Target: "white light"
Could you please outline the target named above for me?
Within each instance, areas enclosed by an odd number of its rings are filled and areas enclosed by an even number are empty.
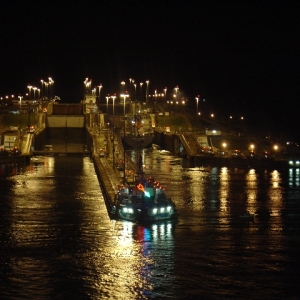
[[[293,161],[289,161],[289,164],[292,165],[293,165]]]
[[[161,206],[160,211],[162,214],[165,210],[165,208],[163,207],[162,208]]]
[[[171,210],[171,206],[168,206],[167,209],[168,212],[172,211]]]
[[[157,212],[157,208],[154,208],[153,211],[154,214],[158,213]]]

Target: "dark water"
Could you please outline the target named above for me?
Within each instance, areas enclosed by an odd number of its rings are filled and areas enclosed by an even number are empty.
[[[145,227],[126,222],[114,222],[109,219],[93,165],[88,157],[35,157],[29,166],[0,166],[0,299],[228,299],[298,299],[300,295],[299,281],[300,269],[300,182],[299,169],[274,170],[226,168],[197,165],[193,166],[182,160],[147,149],[144,153],[145,172],[160,180],[177,205],[180,215],[178,224],[164,223]],[[246,211],[256,214],[254,222],[245,222],[238,216]]]

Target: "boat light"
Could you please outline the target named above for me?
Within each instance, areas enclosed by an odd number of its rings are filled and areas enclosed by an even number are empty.
[[[300,161],[298,160],[294,161],[290,160],[289,163],[291,165],[295,165],[299,166],[300,165]]]
[[[133,213],[133,209],[131,208],[124,207],[123,210],[124,213],[131,213],[132,214]]]
[[[138,184],[137,187],[138,189],[144,192],[145,196],[149,198],[150,197],[150,193],[149,192],[145,190],[144,186],[142,184]]]

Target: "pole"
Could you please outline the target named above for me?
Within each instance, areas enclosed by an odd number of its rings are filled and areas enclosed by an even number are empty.
[[[126,167],[125,160],[126,162],[125,146],[125,136],[126,132],[125,125],[126,127],[125,116],[125,95],[124,98],[124,132],[123,141],[124,139],[123,148],[123,154],[124,168],[124,173],[123,182],[124,186],[126,182]]]
[[[149,84],[149,80],[147,80],[146,83],[147,84],[146,89],[146,104],[148,104],[148,94]]]
[[[166,111],[165,113],[165,107],[167,96],[166,91],[167,93],[167,87],[164,88],[165,95],[165,99],[163,109],[164,107],[164,131],[165,129],[165,115]]]
[[[100,119],[100,97],[102,85],[101,82],[99,86],[98,85],[99,89],[99,93],[98,106],[98,121],[97,119],[98,123],[98,127],[99,137],[100,135],[101,126]]]
[[[113,100],[113,139],[112,137],[113,145],[113,169],[115,169],[115,141],[114,143],[115,137],[115,120],[114,107],[114,103],[116,96],[111,96],[111,97]]]
[[[125,94],[122,94],[124,95],[120,95],[123,96],[124,100],[124,124],[123,141],[123,160],[124,164],[123,181],[124,186],[126,182],[126,160],[125,143],[126,127],[125,110],[126,96],[129,96]]]
[[[24,97],[20,96],[19,95],[20,103],[20,107],[19,111],[20,115],[19,124],[20,122],[19,126],[19,130],[21,134],[21,112],[22,98]]]

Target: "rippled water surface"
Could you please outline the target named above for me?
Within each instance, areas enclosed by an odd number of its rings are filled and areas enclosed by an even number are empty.
[[[109,219],[92,161],[87,157],[70,157],[66,156],[33,158],[29,166],[0,165],[0,299],[224,299],[298,299],[300,295],[298,284],[300,272],[299,254],[300,246],[300,169],[275,170],[205,166],[196,163],[192,165],[186,161],[155,150],[144,150],[145,173],[159,179],[177,205],[180,216],[178,224],[164,223],[144,227],[128,222],[114,222]],[[254,222],[248,222],[239,216],[247,212],[255,215]]]

